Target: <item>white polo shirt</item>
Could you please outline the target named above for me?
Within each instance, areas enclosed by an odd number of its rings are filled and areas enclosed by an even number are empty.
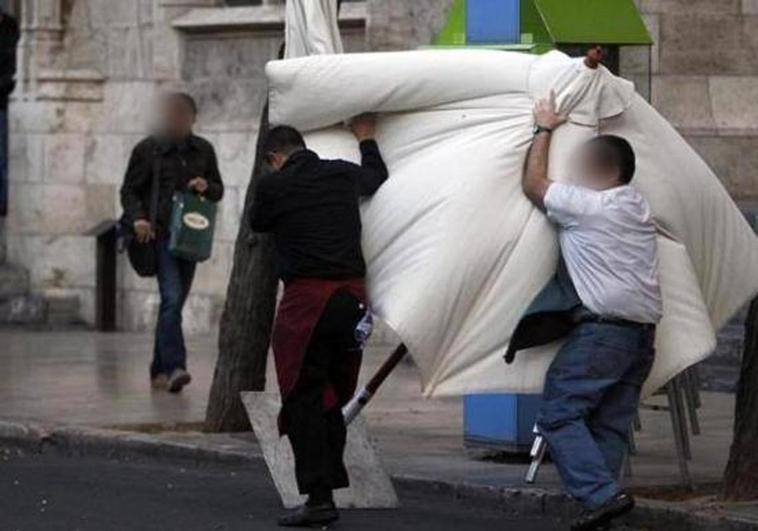
[[[662,300],[658,278],[658,264],[655,226],[648,203],[634,187],[627,185],[601,191],[563,183],[551,183],[544,198],[548,217],[560,227],[559,236],[562,253],[569,273],[579,296],[586,307],[598,315],[625,319],[643,323],[658,323],[662,314]]]

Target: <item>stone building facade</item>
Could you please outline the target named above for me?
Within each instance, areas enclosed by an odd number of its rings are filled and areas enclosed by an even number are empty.
[[[227,192],[220,209],[213,259],[201,266],[184,317],[190,334],[214,331],[222,309],[234,243],[253,160],[258,115],[265,97],[264,64],[275,55],[282,38],[283,6],[276,0],[8,0],[20,16],[23,30],[18,87],[11,106],[10,212],[2,231],[7,262],[26,269],[31,291],[54,301],[67,301],[79,318],[91,323],[94,317],[94,239],[85,232],[102,220],[119,216],[118,191],[130,149],[146,132],[151,116],[151,103],[158,91],[181,89],[196,95],[200,109],[198,132],[216,145]],[[758,200],[758,31],[758,0],[640,0],[640,6],[654,39],[652,101],[711,163],[736,200]],[[452,0],[364,0],[344,3],[341,22],[348,51],[406,49],[429,43],[441,27]],[[120,258],[119,269],[119,327],[130,330],[145,330],[154,324],[158,301],[154,281],[137,278]],[[638,78],[642,63],[631,54],[622,58],[622,73]]]

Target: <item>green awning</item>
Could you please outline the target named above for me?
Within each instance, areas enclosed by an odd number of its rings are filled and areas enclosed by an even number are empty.
[[[644,22],[633,0],[520,0],[520,14],[521,38],[519,43],[503,43],[499,46],[495,43],[484,47],[499,47],[507,46],[523,50],[518,46],[528,47],[533,53],[541,53],[562,44],[586,44],[649,45],[653,44]],[[467,34],[467,0],[454,0],[448,15],[447,23],[434,41],[434,45],[449,47],[465,47],[469,45]]]
[[[633,0],[532,0],[537,11],[552,42],[558,44],[588,44],[651,45],[653,41]]]

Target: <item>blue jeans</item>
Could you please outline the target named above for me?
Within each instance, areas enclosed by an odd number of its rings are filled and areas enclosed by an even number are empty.
[[[5,216],[7,212],[8,196],[8,114],[6,110],[0,109],[0,216]]]
[[[182,310],[190,290],[195,272],[196,263],[176,258],[169,253],[168,246],[168,237],[160,237],[158,243],[158,258],[157,277],[161,301],[155,336],[154,355],[150,370],[151,377],[161,374],[169,375],[176,369],[186,369],[186,350],[182,328]]]
[[[654,358],[654,328],[643,329],[604,323],[586,323],[578,326],[558,353],[547,374],[542,406],[537,419],[538,428],[547,441],[551,455],[567,491],[588,508],[595,509],[613,498],[621,490],[617,482],[628,447],[629,432],[638,408],[641,387],[650,372]]]

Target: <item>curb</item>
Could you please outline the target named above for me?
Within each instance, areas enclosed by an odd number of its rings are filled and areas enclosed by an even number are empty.
[[[147,434],[108,429],[68,426],[52,426],[31,422],[0,421],[0,443],[35,452],[57,452],[66,455],[129,459],[163,459],[177,461],[190,461],[197,464],[260,465],[263,459],[261,452],[228,448],[210,448],[204,445],[167,440]],[[452,499],[455,503],[465,502],[467,506],[472,506],[498,510],[510,515],[541,516],[568,520],[578,513],[578,505],[563,493],[537,488],[506,488],[473,484],[448,482],[426,478],[396,474],[391,477],[399,490],[432,492]],[[624,524],[643,529],[674,531],[758,531],[758,522],[745,518],[720,514],[700,504],[672,503],[639,498],[637,507],[631,515],[623,520]]]

